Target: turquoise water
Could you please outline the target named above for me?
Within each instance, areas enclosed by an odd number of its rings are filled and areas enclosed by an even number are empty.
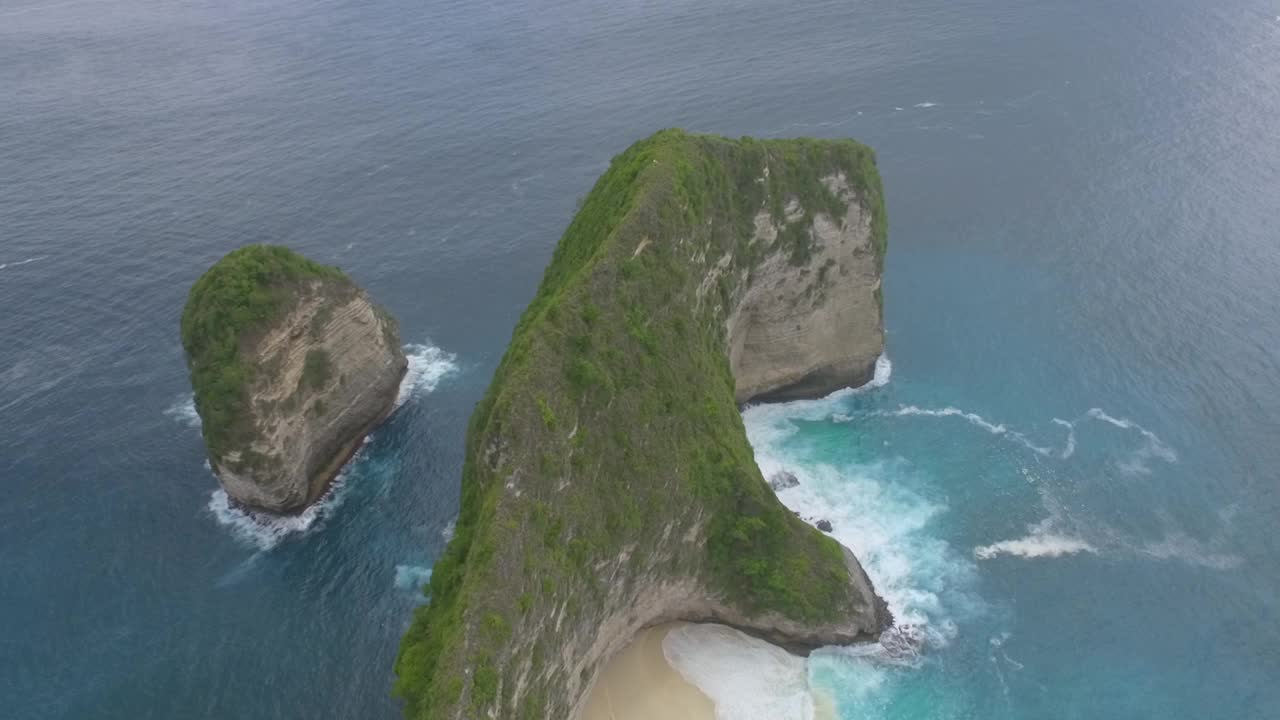
[[[18,718],[397,718],[390,671],[399,638],[456,514],[464,427],[573,209],[615,152],[665,125],[730,135],[855,137],[878,148],[892,222],[885,294],[891,376],[883,386],[815,403],[751,409],[745,417],[762,466],[795,471],[802,483],[781,498],[808,516],[830,518],[909,628],[886,649],[823,653],[797,671],[846,718],[1266,718],[1280,716],[1280,543],[1273,529],[1280,510],[1280,230],[1274,211],[1280,192],[1280,7],[1269,0],[1130,2],[918,0],[890,3],[739,1],[473,3],[327,0],[51,2],[0,0],[0,578],[0,716]],[[321,509],[287,525],[225,512],[193,426],[176,322],[188,286],[219,255],[252,241],[278,241],[345,268],[396,314],[421,372],[397,414],[374,436]]]

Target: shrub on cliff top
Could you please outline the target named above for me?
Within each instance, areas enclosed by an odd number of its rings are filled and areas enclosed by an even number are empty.
[[[240,345],[250,332],[262,327],[290,305],[292,285],[307,279],[348,279],[338,268],[319,264],[284,247],[265,245],[249,245],[231,252],[205,272],[192,287],[181,320],[181,335],[206,445],[211,456],[216,456],[239,445],[250,430],[242,422],[246,388],[252,377],[252,368],[243,363],[239,356]]]

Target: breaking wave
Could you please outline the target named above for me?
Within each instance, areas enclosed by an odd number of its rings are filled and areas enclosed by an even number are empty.
[[[975,548],[974,553],[978,559],[988,559],[1001,555],[1011,555],[1025,558],[1056,557],[1084,552],[1097,554],[1097,549],[1082,539],[1048,533],[1034,533],[1023,538],[1003,541]]]
[[[397,589],[409,591],[419,591],[431,580],[432,568],[424,566],[400,564],[395,567],[394,585]]]
[[[323,519],[339,507],[345,498],[348,489],[346,480],[351,466],[360,461],[365,452],[363,447],[341,472],[337,475],[321,498],[296,515],[280,515],[248,509],[233,502],[224,490],[220,487],[212,492],[207,507],[219,524],[228,528],[236,539],[243,544],[261,551],[271,550],[290,536],[302,535],[323,526]],[[366,446],[372,436],[365,439]]]
[[[778,499],[811,523],[823,518],[833,524],[832,536],[854,552],[894,615],[897,628],[885,638],[894,646],[882,646],[881,661],[912,662],[919,647],[947,645],[956,633],[956,616],[980,610],[981,603],[970,591],[975,569],[971,561],[934,534],[935,521],[947,510],[944,504],[916,493],[912,467],[904,461],[884,461],[866,465],[807,455],[787,441],[799,430],[793,420],[810,419],[815,410],[813,403],[791,403],[748,408],[742,416],[762,474],[767,478],[785,469],[797,477],[798,485],[777,492]]]
[[[455,356],[433,345],[427,344],[409,344],[404,346],[408,366],[394,407],[399,408],[416,395],[428,393],[434,390],[442,380],[458,370]]]
[[[814,699],[810,691],[806,661],[782,649],[729,627],[711,624],[681,626],[671,630],[663,640],[663,650],[668,663],[688,681],[704,692],[714,703],[717,720],[812,720],[814,716]]]
[[[169,407],[164,410],[164,414],[175,421],[193,428],[200,428],[201,420],[195,406],[193,394],[185,394],[179,398]]]

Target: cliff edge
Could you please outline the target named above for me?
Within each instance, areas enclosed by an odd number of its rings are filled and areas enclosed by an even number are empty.
[[[582,205],[557,247],[536,296],[518,323],[506,354],[470,421],[456,534],[433,570],[428,603],[417,610],[396,662],[397,689],[409,718],[576,718],[603,663],[645,626],[673,620],[720,621],[797,651],[876,638],[892,619],[853,554],[782,507],[759,473],[739,415],[739,404],[755,399],[814,396],[869,378],[882,347],[879,283],[887,229],[874,153],[853,141],[735,141],[668,130],[637,143],[615,158]]]
[[[182,318],[182,338],[211,466],[229,496],[242,505],[277,513],[297,512],[319,498],[371,429],[392,411],[407,364],[393,319],[337,268],[321,265],[282,247],[251,245],[233,251],[209,269],[192,287]]]

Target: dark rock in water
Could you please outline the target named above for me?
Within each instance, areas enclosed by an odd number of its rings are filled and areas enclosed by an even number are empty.
[[[775,492],[781,490],[797,486],[799,482],[798,478],[792,473],[787,471],[780,471],[771,476],[768,481],[769,485]]]
[[[825,519],[821,519],[816,523],[816,527],[821,531],[830,533],[833,529],[833,526],[831,522]]]

